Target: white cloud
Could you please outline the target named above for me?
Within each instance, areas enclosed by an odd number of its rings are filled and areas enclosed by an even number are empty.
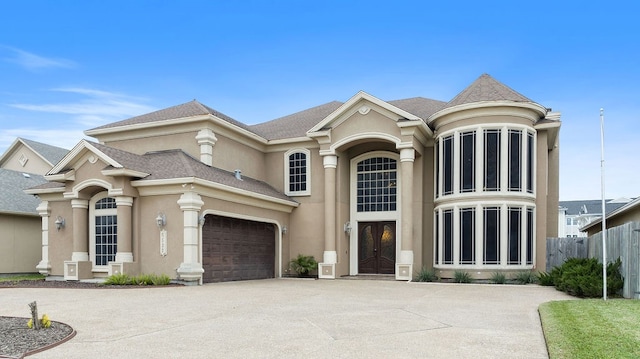
[[[150,112],[155,110],[155,108],[139,103],[141,99],[116,93],[92,89],[82,88],[57,88],[50,91],[62,92],[81,95],[85,96],[85,98],[73,102],[41,104],[30,104],[24,103],[10,104],[9,106],[23,110],[70,115],[73,115],[74,120],[84,128],[100,126],[106,123],[120,120]]]
[[[11,128],[13,129],[2,130],[0,133],[0,154],[7,150],[10,145],[19,137],[44,143],[51,145],[69,149],[73,148],[79,141],[85,137],[81,129],[75,130],[53,129],[19,128]]]
[[[32,71],[47,68],[52,68],[56,67],[63,68],[72,68],[76,66],[76,63],[70,60],[57,58],[50,58],[44,57],[19,49],[6,46],[2,46],[12,52],[12,56],[4,60],[14,63],[28,70]]]

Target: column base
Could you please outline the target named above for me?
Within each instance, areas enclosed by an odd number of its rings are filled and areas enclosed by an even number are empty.
[[[402,280],[411,281],[413,272],[413,259],[414,255],[412,250],[401,250],[400,255],[400,260],[396,263],[396,267],[395,276],[396,280]]]
[[[39,272],[41,274],[46,276],[49,275],[51,269],[51,265],[49,261],[47,260],[44,260],[40,261],[36,267],[36,268]]]
[[[182,262],[177,270],[178,277],[182,280],[188,282],[199,281],[202,277],[203,272],[204,274],[204,270],[200,263],[186,263]]]
[[[136,264],[132,262],[121,262],[115,261],[117,262],[109,262],[108,267],[108,275],[110,276],[118,274],[137,275]]]
[[[119,262],[124,263],[133,262],[133,254],[130,252],[117,252],[115,258],[115,262]]]
[[[318,279],[336,279],[335,266],[337,262],[337,251],[324,251],[323,256],[323,262],[318,264]]]
[[[64,280],[77,280],[88,279],[93,278],[92,267],[92,262],[88,261],[75,261],[64,261]]]

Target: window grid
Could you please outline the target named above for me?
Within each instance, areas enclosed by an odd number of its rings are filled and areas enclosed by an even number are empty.
[[[476,135],[475,130],[471,132],[467,132],[461,133],[460,170],[460,175],[461,179],[460,184],[460,192],[471,192],[475,191],[475,153]]]
[[[507,264],[512,265],[517,265],[521,264],[521,225],[522,208],[516,207],[509,207],[508,210],[508,247],[507,251],[508,253]]]
[[[110,197],[106,197],[96,202],[95,207],[95,209],[112,209],[117,208],[115,198]]]
[[[475,264],[475,216],[476,212],[475,208],[460,208],[460,251],[459,264]]]
[[[526,157],[527,165],[527,171],[526,184],[528,193],[533,193],[534,173],[534,136],[532,132],[527,132],[527,159]]]
[[[534,213],[533,208],[529,207],[527,209],[526,218],[527,222],[526,224],[527,236],[526,241],[527,239],[526,246],[526,264],[529,265],[533,264],[533,247],[535,239],[534,238]]]
[[[117,215],[105,215],[103,216],[95,216],[95,265],[106,265],[110,262],[115,260],[115,256],[117,251]]]
[[[488,129],[484,131],[484,191],[500,191],[500,152],[501,135],[499,129]]]
[[[454,139],[453,135],[443,138],[443,185],[442,194],[445,195],[452,194],[454,188],[453,184],[454,180],[454,164],[453,166],[454,158]]]
[[[393,211],[397,211],[397,167],[396,160],[384,157],[376,157],[363,160],[357,164],[357,212],[370,212]]]
[[[500,207],[484,207],[483,210],[484,233],[483,260],[483,264],[488,265],[500,264]]]
[[[303,192],[307,190],[307,157],[306,153],[298,152],[289,155],[289,192]]]
[[[522,140],[522,130],[514,130],[510,129],[509,132],[508,152],[509,159],[508,166],[509,180],[508,182],[510,191],[521,191],[522,189]]]
[[[442,264],[453,264],[453,248],[454,244],[453,223],[453,210],[449,209],[443,211],[443,253]]]

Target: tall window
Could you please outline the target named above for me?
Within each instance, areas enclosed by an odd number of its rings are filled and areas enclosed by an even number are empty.
[[[522,131],[518,130],[509,130],[509,150],[508,155],[509,160],[508,162],[509,166],[508,170],[509,176],[509,181],[508,183],[510,191],[520,191],[522,187],[521,181],[522,173],[522,135]]]
[[[535,239],[534,238],[534,217],[533,208],[529,207],[528,206],[526,216],[526,229],[527,233],[526,244],[526,264],[529,265],[533,264],[533,248]]]
[[[436,142],[435,145],[435,151],[434,149],[435,155],[435,196],[437,199],[440,195],[440,161],[439,152],[440,154],[439,146],[439,142]]]
[[[501,138],[499,129],[489,129],[484,131],[484,144],[485,148],[484,159],[484,191],[500,191],[500,146]]]
[[[459,264],[475,264],[475,208],[462,208],[460,211],[460,252]]]
[[[485,207],[483,210],[484,234],[484,253],[483,264],[500,264],[500,207]]]
[[[526,188],[528,193],[533,193],[534,173],[534,137],[533,133],[529,132],[527,134],[527,151],[526,155],[527,167]]]
[[[444,210],[443,213],[443,251],[442,264],[453,264],[453,250],[454,242],[453,225],[453,210]]]
[[[370,212],[393,211],[397,211],[397,160],[385,157],[374,157],[358,162],[357,167],[357,212]]]
[[[442,148],[443,155],[443,187],[442,194],[445,195],[453,193],[454,169],[453,163],[454,149],[454,139],[453,135],[443,138],[443,150]]]
[[[460,170],[460,175],[461,179],[460,184],[460,192],[471,192],[475,190],[475,139],[476,135],[474,131],[461,133]]]
[[[114,261],[117,250],[117,210],[115,198],[106,197],[96,201],[93,210],[93,233],[94,231],[92,258],[95,266],[106,266],[110,262]]]
[[[301,195],[310,195],[310,152],[305,149],[296,149],[287,152],[285,155],[285,193],[292,196]]]
[[[507,264],[514,265],[521,264],[520,254],[521,250],[521,227],[522,209],[518,207],[509,207],[508,210],[508,259]]]

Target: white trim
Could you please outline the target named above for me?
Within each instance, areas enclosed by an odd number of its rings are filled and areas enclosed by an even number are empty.
[[[46,175],[54,175],[61,171],[75,159],[85,149],[93,153],[99,157],[103,161],[107,164],[112,166],[116,168],[123,168],[123,166],[102,152],[100,151],[87,141],[83,139],[71,150],[64,156],[62,160],[51,169]]]
[[[333,143],[329,146],[329,150],[321,150],[320,155],[336,155],[336,149],[344,145],[345,144],[363,139],[381,139],[395,144],[397,148],[406,148],[405,144],[398,138],[394,136],[387,133],[379,132],[375,132],[361,132],[351,135],[345,137]]]
[[[88,187],[92,186],[96,186],[101,187],[108,190],[109,196],[113,196],[122,195],[123,189],[118,188],[114,188],[109,182],[96,178],[92,178],[83,181],[73,186],[72,190],[69,192],[64,192],[63,194],[64,198],[79,198],[80,196],[79,192]]]
[[[311,173],[311,153],[309,149],[303,148],[294,148],[289,150],[284,153],[284,184],[285,194],[289,196],[311,196],[311,182],[312,178]],[[302,153],[305,155],[306,171],[306,190],[300,191],[290,191],[290,176],[289,172],[290,168],[290,162],[289,157],[297,153]]]
[[[95,204],[100,200],[106,198],[114,198],[109,195],[108,191],[101,191],[93,196],[88,202],[89,222],[89,260],[92,264],[92,272],[108,272],[109,268],[109,265],[96,265],[96,254],[95,245],[96,247],[95,218],[96,215],[112,215],[117,217],[117,208],[101,209],[95,210]],[[114,255],[114,262],[117,253],[117,249]],[[117,247],[117,235],[116,233],[116,249]]]
[[[494,116],[503,116],[518,117],[527,119],[534,123],[541,119],[543,119],[547,112],[546,108],[539,104],[531,102],[495,101],[481,101],[454,106],[443,109],[431,115],[426,121],[429,124],[442,118],[447,118],[437,125],[439,127],[463,119],[467,119],[489,115]]]

